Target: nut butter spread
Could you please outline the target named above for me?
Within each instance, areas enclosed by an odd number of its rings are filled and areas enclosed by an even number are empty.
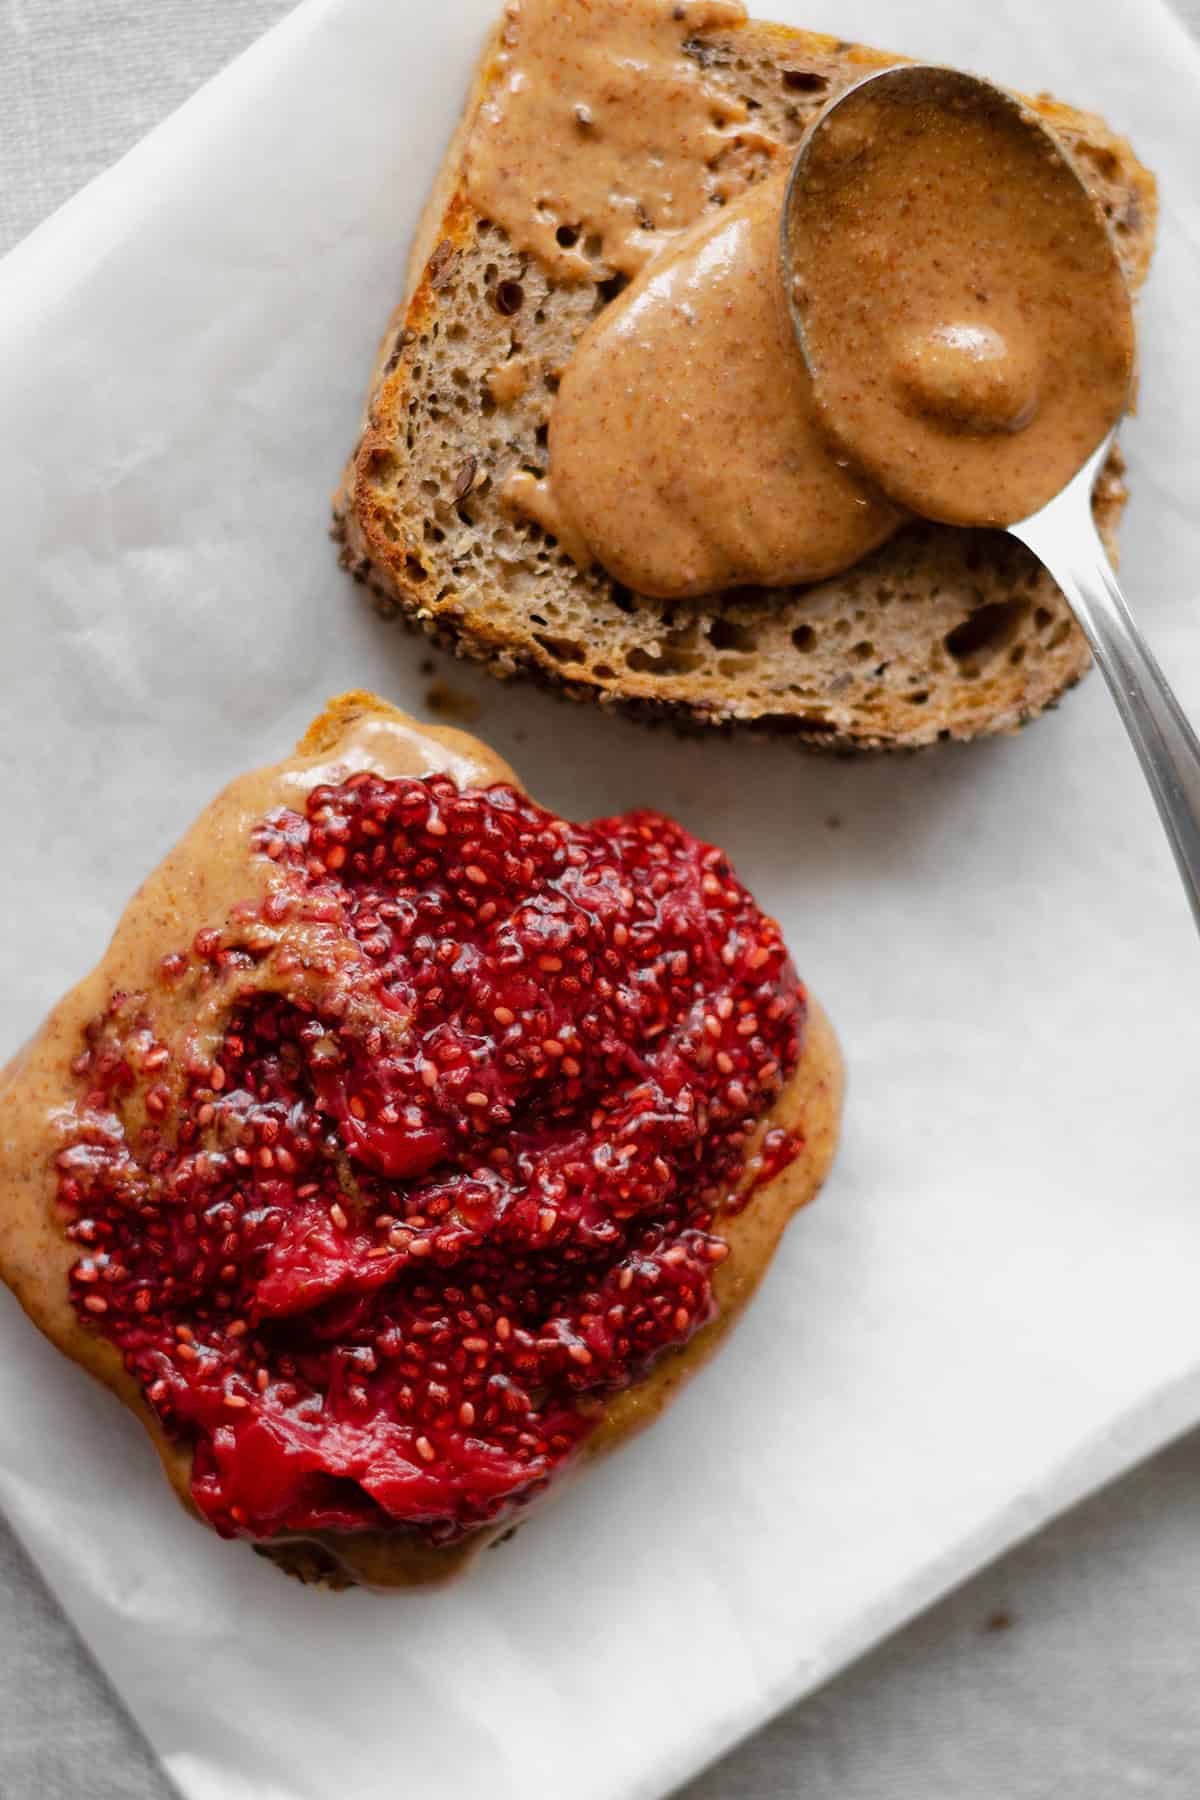
[[[794,295],[822,417],[844,452],[898,502],[927,517],[962,525],[1005,525],[1029,516],[1058,493],[1121,417],[1129,395],[1134,359],[1133,319],[1116,252],[1101,215],[1056,143],[1016,100],[950,70],[911,68],[866,82],[817,127],[802,155],[787,226]]]
[[[524,502],[579,560],[579,537],[612,575],[639,592],[672,597],[702,594],[733,585],[775,585],[814,580],[851,565],[893,533],[902,515],[835,460],[817,420],[809,378],[783,303],[779,271],[779,230],[784,176],[771,177],[675,242],[592,324],[564,372],[549,428],[550,476]]]
[[[563,373],[548,433],[548,471],[514,470],[502,490],[511,511],[537,521],[578,564],[598,563],[633,590],[670,599],[738,585],[779,586],[821,579],[848,568],[890,536],[910,510],[953,524],[1004,524],[1028,515],[1058,491],[1121,415],[1132,375],[1134,336],[1120,266],[1104,223],[1061,150],[1014,99],[949,71],[907,66],[866,82],[836,106],[803,148],[785,235],[794,302],[805,329],[802,355],[788,314],[780,248],[785,182],[776,142],[748,133],[738,103],[717,91],[685,47],[691,33],[741,20],[740,7],[664,0],[514,0],[466,159],[473,201],[561,281],[633,271],[632,283],[587,327]]]
[[[746,103],[714,84],[684,47],[695,33],[740,25],[747,15],[737,0],[509,0],[491,82],[475,120],[465,157],[468,192],[478,211],[503,226],[518,248],[532,252],[556,279],[587,280],[637,272],[657,251],[665,238],[692,224],[710,206],[743,191],[776,146],[749,124]]]

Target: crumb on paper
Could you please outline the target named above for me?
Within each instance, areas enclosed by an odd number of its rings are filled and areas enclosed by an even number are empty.
[[[985,1631],[989,1633],[1001,1633],[1009,1630],[1013,1623],[1012,1615],[1008,1610],[999,1609],[992,1612],[985,1621]]]
[[[419,667],[419,671],[423,676],[428,677],[433,675],[435,670],[435,663],[432,657],[424,657],[421,661]]]
[[[467,724],[474,723],[478,718],[482,709],[479,701],[472,695],[457,689],[440,678],[431,683],[425,694],[425,702],[430,712],[439,717]]]

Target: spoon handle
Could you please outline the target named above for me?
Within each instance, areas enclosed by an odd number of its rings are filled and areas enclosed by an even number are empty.
[[[1108,683],[1152,791],[1197,922],[1200,927],[1200,743],[1131,614],[1094,523],[1091,507],[1092,487],[1109,447],[1106,443],[1059,496],[1038,514],[1009,529],[1041,560],[1065,594]]]

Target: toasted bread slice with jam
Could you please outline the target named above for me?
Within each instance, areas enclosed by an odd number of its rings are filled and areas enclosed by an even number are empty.
[[[59,1002],[32,1040],[0,1072],[0,1276],[33,1322],[63,1353],[110,1387],[142,1423],[181,1502],[198,1518],[214,1522],[198,1505],[194,1480],[200,1437],[170,1411],[128,1346],[85,1322],[72,1296],[72,1280],[106,1283],[82,1302],[94,1323],[138,1284],[128,1266],[170,1230],[190,1246],[187,1268],[199,1270],[237,1211],[227,1199],[196,1215],[193,1192],[214,1201],[213,1166],[251,1157],[240,1140],[254,1131],[239,1097],[230,1127],[205,1120],[215,1136],[176,1168],[173,1155],[198,1137],[180,1137],[172,1054],[194,1088],[199,1044],[224,1044],[235,1010],[254,999],[248,968],[263,969],[267,943],[290,909],[277,909],[251,960],[243,945],[276,867],[256,836],[261,820],[279,817],[317,788],[346,777],[447,775],[464,790],[519,784],[513,772],[480,742],[455,730],[418,724],[372,693],[356,691],[331,700],[284,762],[240,777],[222,792],[136,892],[101,963]],[[829,1020],[808,995],[795,1064],[744,1140],[744,1163],[712,1217],[727,1254],[712,1275],[712,1311],[691,1334],[600,1396],[575,1466],[615,1448],[654,1420],[721,1343],[755,1292],[791,1216],[815,1197],[832,1163],[838,1139],[843,1081],[840,1052]],[[440,1544],[402,1523],[342,1530],[311,1526],[255,1537],[256,1549],[302,1579],[394,1589],[445,1580],[513,1527],[503,1518]],[[85,1220],[76,1232],[61,1159],[73,1149],[120,1172],[119,1233],[111,1220]],[[196,1338],[189,1324],[162,1325],[147,1286],[131,1308],[143,1332],[173,1332],[183,1348],[171,1356],[191,1366]],[[276,1180],[287,1168],[277,1136],[261,1138],[257,1167],[275,1170],[275,1205],[294,1208],[299,1197]],[[284,982],[304,979],[296,971],[333,967],[327,938],[319,948],[301,936]],[[184,973],[189,959],[178,950],[202,938],[225,943],[228,960]],[[183,1304],[200,1324],[226,1316],[210,1309],[202,1276],[189,1274]],[[116,1109],[81,1079],[87,1067],[121,1071]],[[137,1072],[114,1052],[113,1020],[134,1025],[127,1041]],[[771,1134],[793,1139],[791,1160],[772,1161]],[[159,1301],[172,1291],[179,1262],[163,1260]],[[245,1227],[221,1243],[222,1257],[247,1243]],[[229,1374],[229,1417],[247,1405]],[[316,1301],[308,1295],[286,1321],[292,1331]],[[197,1379],[211,1400],[215,1361]],[[267,1349],[261,1346],[257,1391],[265,1391]],[[222,1338],[223,1344],[248,1331],[244,1318]],[[279,1323],[253,1315],[252,1334]],[[357,1185],[348,1165],[341,1177],[349,1191]],[[220,1299],[233,1293],[236,1264]],[[213,1095],[227,1087],[223,1067]]]
[[[595,280],[556,280],[471,201],[465,168],[477,116],[499,74],[497,35],[486,51],[463,118],[413,246],[407,291],[388,328],[371,386],[363,430],[334,503],[343,561],[385,614],[402,614],[440,643],[506,677],[530,673],[568,695],[689,726],[750,725],[835,749],[917,747],[942,739],[1012,731],[1054,703],[1089,667],[1087,646],[1054,582],[1022,547],[1004,535],[914,523],[845,574],[802,588],[733,591],[683,602],[648,598],[618,586],[600,568],[580,569],[548,535],[501,504],[503,483],[514,470],[545,471],[548,424],[559,374],[580,336],[618,287],[598,254]],[[681,47],[787,157],[825,101],[873,70],[905,59],[827,37],[748,20],[686,37]],[[1156,214],[1155,180],[1101,120],[1043,97],[1033,103],[1073,156],[1106,213],[1132,287],[1144,280],[1152,252]],[[1096,488],[1096,517],[1110,547],[1126,495],[1116,455]]]

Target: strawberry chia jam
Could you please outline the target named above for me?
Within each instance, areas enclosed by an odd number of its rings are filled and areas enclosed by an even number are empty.
[[[113,994],[72,1068],[81,1087],[80,1130],[57,1158],[59,1199],[80,1252],[70,1287],[79,1316],[116,1346],[168,1435],[192,1448],[192,1497],[225,1535],[413,1527],[435,1545],[508,1514],[540,1490],[586,1437],[604,1400],[713,1317],[712,1273],[727,1253],[713,1220],[740,1182],[747,1141],[798,1059],[805,1001],[776,924],[760,912],[723,857],[665,818],[644,812],[581,826],[563,822],[508,786],[463,792],[446,776],[389,779],[367,772],[311,791],[304,812],[278,810],[256,829],[252,850],[272,865],[267,895],[161,961],[163,989],[186,997],[197,1027],[175,1043],[157,1034],[155,992]],[[767,1150],[772,1174],[797,1153],[797,1140],[775,1130]]]

